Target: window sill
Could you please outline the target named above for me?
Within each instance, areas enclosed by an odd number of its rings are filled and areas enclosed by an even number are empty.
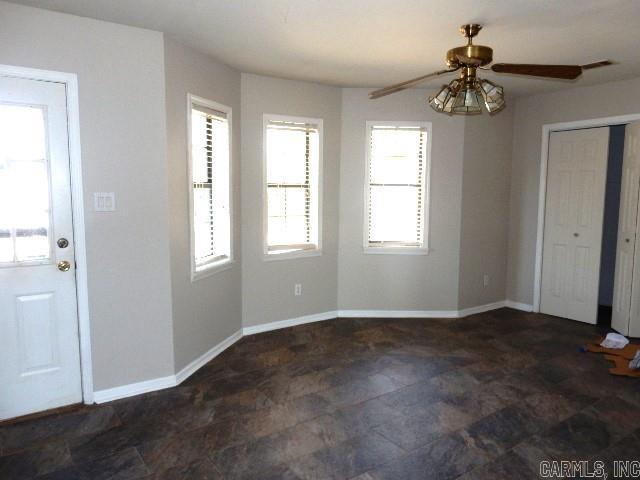
[[[191,283],[201,279],[206,278],[215,274],[229,269],[233,267],[235,260],[231,259],[224,259],[219,261],[209,264],[196,271],[192,271],[191,276]]]
[[[281,253],[266,253],[264,256],[264,261],[270,261],[287,260],[301,258],[322,256],[322,249],[298,249],[298,250],[288,251]]]
[[[431,252],[428,248],[406,247],[364,247],[363,252],[366,254],[391,255],[427,255]]]

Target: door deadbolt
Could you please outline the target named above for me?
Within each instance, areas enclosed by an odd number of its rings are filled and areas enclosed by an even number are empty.
[[[60,248],[67,248],[69,244],[68,240],[67,239],[62,237],[57,240],[57,246]]]
[[[71,267],[70,262],[65,260],[66,261],[62,261],[58,262],[57,267],[59,270],[64,272],[69,271]]]

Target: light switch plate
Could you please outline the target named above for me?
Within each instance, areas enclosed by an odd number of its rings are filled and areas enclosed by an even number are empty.
[[[114,192],[94,192],[94,210],[97,212],[110,212],[115,211],[115,196]]]

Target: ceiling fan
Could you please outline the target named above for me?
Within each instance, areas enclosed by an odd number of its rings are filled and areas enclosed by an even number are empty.
[[[460,33],[467,38],[467,45],[450,49],[446,56],[447,69],[441,70],[374,91],[369,94],[370,99],[376,99],[414,86],[431,78],[459,71],[460,76],[442,87],[437,94],[429,98],[429,103],[435,111],[451,114],[480,114],[482,104],[489,113],[496,113],[503,109],[505,105],[503,88],[488,80],[478,78],[477,70],[491,70],[498,73],[506,73],[558,79],[575,79],[581,75],[583,71],[613,64],[608,59],[584,65],[553,65],[494,63],[488,68],[493,59],[493,51],[490,47],[473,44],[473,39],[483,27],[478,24],[467,24],[460,27]]]

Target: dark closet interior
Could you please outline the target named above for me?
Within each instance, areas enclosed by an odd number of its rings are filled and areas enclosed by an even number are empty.
[[[610,326],[613,298],[619,210],[622,175],[622,170],[624,147],[625,125],[615,125],[610,127],[610,133],[605,200],[600,274],[598,324],[604,326]]]

